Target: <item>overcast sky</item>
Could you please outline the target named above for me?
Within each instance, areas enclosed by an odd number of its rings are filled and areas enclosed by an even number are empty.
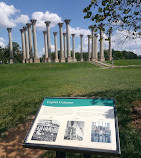
[[[87,6],[88,6],[91,0],[33,0],[7,0],[0,2],[0,46],[4,47],[4,46],[8,44],[8,36],[7,27],[12,27],[12,37],[13,41],[19,43],[21,47],[21,34],[19,30],[20,29],[32,18],[37,19],[37,25],[36,23],[37,29],[38,52],[39,56],[41,56],[44,52],[44,41],[43,32],[46,28],[44,21],[48,21],[47,20],[51,21],[51,46],[53,52],[54,50],[54,39],[53,32],[58,32],[58,50],[59,48],[59,30],[58,23],[60,22],[64,22],[64,20],[65,19],[71,19],[70,26],[70,33],[75,33],[76,35],[76,51],[80,51],[80,39],[79,35],[84,34],[83,40],[83,44],[84,46],[83,51],[87,51],[88,47],[87,44],[88,42],[87,35],[91,34],[91,31],[87,28],[93,23],[89,20],[91,19],[84,20],[84,16],[83,9]],[[124,32],[115,31],[112,36],[112,45],[115,50],[123,50],[132,51],[137,54],[141,56],[141,39],[130,40],[126,40],[124,43],[122,42],[126,34],[126,30],[122,31]],[[108,47],[108,43],[106,40],[104,43],[105,49],[109,48]],[[63,32],[65,32],[65,26],[66,28],[65,22],[63,26]],[[106,35],[104,35],[105,37],[106,39]]]

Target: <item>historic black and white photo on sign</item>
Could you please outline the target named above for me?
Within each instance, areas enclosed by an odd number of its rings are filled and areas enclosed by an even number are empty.
[[[84,124],[84,122],[82,121],[69,121],[68,120],[67,125],[64,138],[66,140],[75,140],[82,141],[83,139]]]
[[[92,122],[92,126],[91,137],[91,141],[94,142],[111,143],[111,136],[110,123],[96,122]]]
[[[34,132],[31,140],[45,141],[49,141],[52,142],[56,141],[56,139],[59,127],[59,123],[57,121],[51,120],[39,120],[39,122],[37,124],[36,128]]]

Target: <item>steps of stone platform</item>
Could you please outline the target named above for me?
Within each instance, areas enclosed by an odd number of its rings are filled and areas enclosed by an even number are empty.
[[[108,63],[97,61],[93,61],[95,62],[91,62],[91,64],[94,64],[101,67],[108,68],[114,68],[115,66],[111,64],[106,64]]]

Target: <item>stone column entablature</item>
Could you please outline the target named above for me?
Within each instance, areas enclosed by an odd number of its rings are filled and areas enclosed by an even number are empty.
[[[22,63],[25,63],[26,56],[25,45],[25,41],[24,30],[22,29],[20,29],[21,34],[22,46],[22,50],[23,58]]]
[[[88,61],[90,61],[91,56],[91,52],[90,45],[91,35],[87,35],[88,39]]]
[[[44,42],[45,54],[45,60],[44,58],[45,62],[45,64],[48,60],[48,53],[47,40],[47,31],[43,31],[44,37]]]
[[[66,39],[66,33],[63,33],[64,41],[64,56],[65,60],[67,57],[67,52]]]
[[[71,20],[69,19],[65,19],[64,22],[66,23],[66,27],[67,39],[67,62],[72,62],[72,59],[70,49],[70,39],[69,26]]]
[[[63,33],[62,26],[63,28],[63,23],[58,23],[60,34],[60,60],[59,58],[60,62],[65,62],[65,60],[63,50]]]
[[[51,62],[51,49],[50,36],[50,23],[52,22],[49,21],[45,21],[47,32],[47,37],[48,51],[48,62]]]
[[[75,34],[71,34],[72,36],[72,51],[73,55],[72,53],[73,57],[72,58],[73,62],[76,62],[77,61],[75,55]]]
[[[80,61],[83,62],[83,40],[82,37],[83,39],[83,34],[80,34]]]
[[[99,26],[100,30],[100,61],[105,61],[104,52],[104,48],[103,39],[104,41],[103,32],[103,25],[102,22]]]
[[[30,56],[29,63],[33,63],[33,56],[32,43],[32,37],[31,28],[32,24],[30,23],[25,24],[27,25],[28,32],[29,46],[29,52]]]
[[[29,44],[27,31],[27,27],[23,27],[23,28],[25,35],[25,41],[26,55],[26,63],[29,63]]]
[[[40,59],[38,58],[38,54],[37,43],[36,30],[36,21],[38,20],[34,19],[29,20],[31,21],[32,25],[33,34],[33,38],[34,52],[34,63],[40,63]]]
[[[98,56],[97,47],[97,43],[98,35],[96,34],[94,34],[94,46],[95,58],[96,62],[98,60]]]
[[[54,36],[54,40],[55,48],[55,58],[54,62],[56,63],[59,62],[58,56],[57,43],[57,32],[53,32]]]
[[[14,60],[13,62],[13,46],[12,39],[12,35],[11,31],[12,33],[12,28],[7,28],[9,39],[10,53],[10,64],[13,64]]]
[[[112,32],[112,26],[109,30],[109,61],[112,61],[113,60],[112,53],[112,38],[111,40]]]

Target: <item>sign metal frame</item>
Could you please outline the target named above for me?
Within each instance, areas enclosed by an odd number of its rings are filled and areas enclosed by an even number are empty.
[[[61,152],[70,152],[68,151],[75,152],[80,152],[86,154],[90,154],[107,155],[120,156],[121,152],[120,147],[120,142],[119,135],[118,122],[117,113],[116,102],[114,98],[110,98],[96,97],[44,97],[44,98],[36,114],[33,122],[26,136],[22,145],[24,146],[22,147],[29,148],[40,149],[49,150],[53,150]],[[30,132],[31,129],[35,122],[36,118],[37,118],[41,108],[44,101],[44,99],[111,99],[113,100],[114,112],[115,125],[116,135],[116,150],[109,150],[99,149],[87,148],[68,146],[56,145],[42,144],[26,143],[26,141]]]

